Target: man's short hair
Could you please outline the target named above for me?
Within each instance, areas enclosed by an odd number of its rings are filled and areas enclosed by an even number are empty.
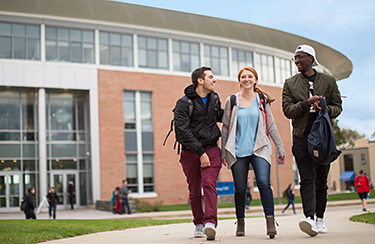
[[[211,71],[212,69],[212,68],[207,66],[203,66],[201,67],[196,69],[192,72],[191,77],[193,85],[196,87],[198,86],[198,80],[199,78],[204,79],[205,77],[205,73],[203,73],[207,70]]]
[[[34,189],[34,187],[33,186],[29,186],[28,188],[28,192],[31,193],[32,189]]]
[[[127,180],[123,180],[122,183],[124,184],[126,181]]]

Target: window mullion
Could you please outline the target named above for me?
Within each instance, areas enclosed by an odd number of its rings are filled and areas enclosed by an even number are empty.
[[[138,191],[139,195],[144,193],[144,189],[143,184],[144,186],[143,179],[143,164],[142,143],[142,134],[141,113],[141,104],[140,93],[138,90],[135,94],[136,117],[136,127],[137,147],[137,167],[138,187]]]

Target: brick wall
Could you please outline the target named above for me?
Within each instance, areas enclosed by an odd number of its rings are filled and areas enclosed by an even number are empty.
[[[180,165],[178,161],[179,157],[173,149],[174,139],[174,133],[170,136],[165,146],[161,146],[170,126],[170,122],[173,116],[172,110],[178,98],[182,97],[184,88],[191,83],[190,77],[185,77],[166,75],[116,71],[98,70],[99,108],[100,145],[101,175],[101,189],[102,199],[110,199],[113,189],[117,186],[121,186],[122,181],[125,177],[125,152],[123,110],[123,90],[129,90],[152,91],[155,162],[155,188],[158,198],[144,199],[153,202],[162,200],[165,205],[187,203],[188,199],[187,185]],[[286,163],[279,167],[280,191],[293,181],[290,128],[289,121],[283,115],[281,108],[281,88],[259,86],[276,99],[272,106],[272,110],[287,154]],[[220,95],[223,107],[226,98],[239,90],[238,82],[218,81],[215,89]],[[220,181],[232,181],[231,172],[223,167],[220,176]],[[276,168],[272,166],[271,173],[273,186],[276,191]],[[257,199],[257,192],[252,196]],[[277,162],[274,157],[272,163]],[[275,197],[278,192],[274,191]]]

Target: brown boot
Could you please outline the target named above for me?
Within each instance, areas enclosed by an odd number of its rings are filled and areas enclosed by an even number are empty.
[[[243,218],[239,219],[237,219],[237,227],[236,236],[245,236],[245,219]]]
[[[275,220],[274,217],[266,217],[267,232],[267,236],[268,234],[270,239],[274,238],[277,233],[275,224]]]

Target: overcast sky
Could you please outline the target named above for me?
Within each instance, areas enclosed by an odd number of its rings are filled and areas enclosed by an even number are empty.
[[[227,19],[263,26],[302,36],[324,44],[346,55],[353,62],[353,71],[349,78],[337,82],[342,95],[348,97],[343,99],[343,112],[338,118],[340,127],[352,129],[369,137],[375,132],[375,82],[375,0],[312,0],[308,1],[298,0],[288,0],[284,1],[274,0],[257,1],[253,0],[233,0],[229,1],[219,0],[192,0],[186,1],[156,0],[139,0],[135,1],[121,1],[124,2],[198,14]],[[316,57],[319,61],[319,52]]]

